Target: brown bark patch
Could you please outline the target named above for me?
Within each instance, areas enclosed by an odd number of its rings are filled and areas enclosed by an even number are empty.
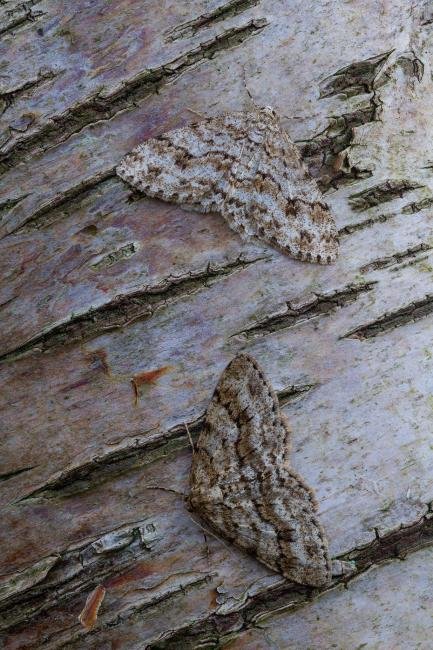
[[[148,371],[145,371],[136,375],[132,377],[131,382],[133,388],[135,401],[136,406],[140,397],[140,391],[141,387],[150,384],[155,384],[159,378],[168,373],[172,368],[172,366],[162,366],[162,367]]]
[[[98,585],[87,598],[85,605],[79,616],[79,621],[86,630],[91,630],[95,624],[97,619],[99,609],[105,596],[106,590],[102,585]]]

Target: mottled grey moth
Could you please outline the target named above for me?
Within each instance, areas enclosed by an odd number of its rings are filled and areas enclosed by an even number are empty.
[[[309,262],[330,263],[336,259],[338,252],[338,237],[333,217],[316,184],[301,161],[298,151],[285,132],[274,110],[269,107],[249,112],[235,112],[207,119],[169,132],[140,145],[123,159],[117,169],[118,176],[148,196],[191,207],[201,212],[219,212],[233,229],[245,239],[257,237],[292,257]]]
[[[190,481],[191,489],[189,500],[190,506],[215,532],[256,557],[267,566],[294,582],[315,586],[324,586],[331,580],[331,569],[326,538],[317,516],[317,505],[312,491],[290,467],[289,461],[290,445],[290,430],[280,411],[276,395],[256,361],[243,353],[236,357],[223,372],[206,413],[205,424],[199,437],[193,457]]]

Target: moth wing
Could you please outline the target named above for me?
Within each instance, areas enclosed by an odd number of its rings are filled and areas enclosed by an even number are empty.
[[[204,427],[198,441],[192,464],[190,504],[193,509],[219,534],[256,557],[270,568],[281,573],[287,578],[303,584],[323,584],[329,580],[329,563],[324,535],[315,514],[315,502],[311,492],[296,474],[288,470],[289,430],[281,416],[276,395],[255,360],[246,355],[239,355],[226,368],[221,377],[207,411]]]
[[[148,195],[169,202],[190,206],[201,212],[220,211],[228,188],[230,174],[233,163],[242,155],[242,143],[245,136],[244,114],[235,114],[206,119],[198,123],[170,131],[156,138],[149,139],[123,158],[116,170],[118,175],[126,182]]]
[[[122,179],[149,196],[191,207],[201,212],[220,212],[232,229],[246,239],[257,237],[295,258],[312,262],[328,263],[334,261],[338,253],[338,238],[333,218],[317,186],[302,163],[296,148],[282,128],[275,115],[265,110],[248,113],[234,112],[174,130],[141,144],[121,161],[116,171]]]
[[[242,165],[244,169],[243,177],[239,172],[233,180],[231,189],[222,207],[222,213],[233,229],[261,239],[294,258],[309,262],[330,263],[336,260],[338,253],[338,235],[333,216],[317,185],[302,162],[296,148],[275,118],[273,122],[269,120],[269,127],[260,150],[261,154],[254,165],[246,166],[244,157]]]
[[[269,548],[265,546],[262,554],[258,553],[258,557],[263,563],[280,572],[289,580],[302,584],[319,587],[329,584],[331,577],[331,564],[325,532],[318,518],[318,508],[314,493],[301,477],[288,467],[280,468],[277,480],[268,478],[263,483],[263,492],[267,495],[267,499],[263,506],[263,517],[272,523],[277,533],[280,553],[277,562],[269,553]]]

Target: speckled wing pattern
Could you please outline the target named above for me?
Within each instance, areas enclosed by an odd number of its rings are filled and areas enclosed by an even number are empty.
[[[332,576],[326,538],[317,516],[317,505],[312,491],[290,467],[288,457],[290,450],[290,431],[280,411],[276,396],[256,361],[247,355],[237,355],[223,372],[207,411],[204,427],[199,437],[193,457],[190,480],[191,490],[189,499],[190,505],[215,532],[256,557],[268,567],[284,575],[287,579],[304,585],[321,586],[328,584]]]
[[[336,259],[338,252],[338,237],[333,217],[316,184],[302,163],[296,148],[282,128],[278,117],[271,108],[247,112],[235,112],[212,118],[168,132],[160,137],[146,141],[125,157],[117,168],[118,176],[149,196],[193,208],[201,212],[219,212],[233,229],[245,239],[257,237],[292,257],[309,262],[330,263]]]

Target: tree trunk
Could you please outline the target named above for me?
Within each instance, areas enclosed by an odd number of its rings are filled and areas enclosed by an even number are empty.
[[[432,91],[433,13],[428,2],[320,0],[309,5],[301,0],[118,1],[88,0],[0,1],[1,96],[1,357],[3,444],[0,475],[2,490],[0,625],[4,648],[282,648],[431,648],[429,603],[433,572],[432,467],[433,349],[433,242],[430,217],[433,204]],[[204,529],[186,507],[191,451],[187,430],[197,437],[205,409],[224,366],[241,350],[255,356],[270,378],[293,430],[292,464],[316,493],[334,564],[333,586],[326,592],[293,585]],[[258,242],[245,244],[218,215],[201,215],[136,194],[113,173],[122,156],[143,140],[203,117],[251,107],[250,93],[258,106],[273,105],[317,180],[335,214],[341,237],[340,258],[330,267],[299,263]],[[82,624],[77,620],[89,597]]]

